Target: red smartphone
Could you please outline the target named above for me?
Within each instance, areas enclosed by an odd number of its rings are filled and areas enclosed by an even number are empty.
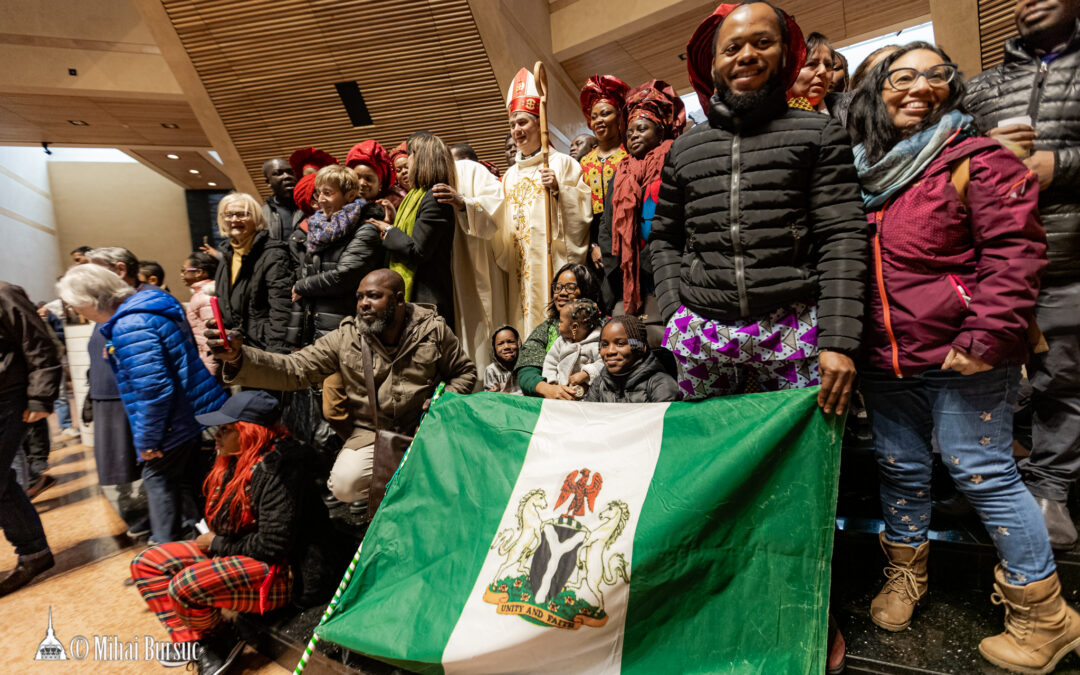
[[[228,333],[223,321],[219,305],[218,297],[212,295],[209,299],[214,319],[220,333],[221,338],[223,341],[225,349],[229,349]]]

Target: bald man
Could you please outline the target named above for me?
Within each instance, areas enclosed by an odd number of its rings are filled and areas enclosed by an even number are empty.
[[[379,412],[379,428],[407,434],[415,433],[425,403],[429,400],[439,382],[446,382],[447,391],[462,394],[472,393],[477,380],[476,368],[433,305],[404,302],[405,285],[401,275],[388,269],[378,269],[364,277],[357,291],[357,316],[344,319],[338,328],[304,349],[288,355],[274,354],[243,345],[240,332],[229,333],[229,349],[224,349],[217,329],[206,330],[207,341],[217,358],[225,362],[224,376],[227,383],[270,390],[293,391],[315,386],[334,373],[340,371],[348,401],[352,430],[336,460],[327,485],[336,498],[345,502],[367,501],[371,480],[375,428],[365,379],[361,340],[370,347]]]
[[[304,217],[294,202],[293,193],[297,178],[289,162],[282,158],[273,158],[265,161],[262,167],[264,177],[271,190],[271,194],[264,203],[263,210],[268,232],[271,239],[287,242]]]

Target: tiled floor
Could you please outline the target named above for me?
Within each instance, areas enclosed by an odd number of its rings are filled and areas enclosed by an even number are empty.
[[[0,673],[154,673],[167,672],[154,660],[146,660],[147,644],[157,640],[168,641],[167,634],[144,604],[134,587],[123,585],[131,558],[141,549],[127,539],[123,522],[117,517],[98,488],[92,449],[78,444],[51,452],[49,473],[58,478],[58,483],[39,495],[35,502],[56,560],[56,566],[28,586],[0,600],[0,652],[4,661]],[[37,646],[46,634],[50,606],[56,636],[68,653],[69,663],[34,662]],[[248,648],[230,672],[265,673],[286,673],[284,669]],[[108,640],[114,636],[118,643],[138,642],[138,659],[108,660]],[[5,574],[14,566],[16,557],[5,539],[0,544],[0,576]],[[75,661],[72,646],[78,647],[78,636],[85,636],[88,652],[82,661]],[[130,648],[121,657],[135,656]],[[102,652],[96,653],[95,636]]]

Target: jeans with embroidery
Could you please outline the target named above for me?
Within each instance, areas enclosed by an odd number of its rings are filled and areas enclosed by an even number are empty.
[[[1038,505],[1023,483],[1012,455],[1013,415],[1019,383],[1019,367],[1009,366],[967,376],[952,371],[932,370],[902,380],[889,373],[863,372],[861,389],[871,414],[875,451],[879,467],[885,535],[889,541],[917,546],[927,539],[931,510],[932,435],[936,437],[943,461],[957,487],[972,504],[994,542],[1009,582],[1021,586],[1047,577],[1056,570],[1043,517]]]

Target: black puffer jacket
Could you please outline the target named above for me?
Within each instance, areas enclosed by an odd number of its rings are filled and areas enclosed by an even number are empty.
[[[282,438],[273,442],[273,447],[254,468],[249,486],[250,503],[256,524],[241,531],[229,531],[227,524],[228,503],[223,504],[210,528],[216,533],[209,552],[214,556],[244,555],[269,564],[289,563],[293,573],[293,600],[303,606],[311,606],[328,600],[347,565],[353,546],[333,530],[327,509],[313,488],[315,484],[310,469],[317,461],[312,450],[291,438]],[[223,486],[232,478],[232,467],[223,476]]]
[[[778,93],[746,119],[736,118],[715,95],[711,102],[708,124],[701,124],[677,139],[668,154],[650,240],[653,272],[658,302],[666,320],[682,305],[702,316],[719,321],[764,317],[771,311],[797,301],[818,303],[820,348],[849,353],[858,349],[862,326],[868,253],[867,227],[848,134],[827,115],[788,108],[782,92]]]
[[[628,374],[620,376],[613,375],[605,367],[599,379],[590,386],[584,398],[588,402],[621,403],[641,403],[678,401],[682,396],[674,378],[665,371],[661,362],[650,352]]]
[[[289,351],[286,335],[292,312],[291,289],[294,279],[293,262],[286,243],[270,239],[268,233],[264,230],[256,233],[249,253],[245,256],[234,285],[231,279],[232,246],[227,238],[219,247],[224,257],[218,267],[215,279],[215,287],[225,324],[230,329],[240,329],[243,333],[245,343],[267,351],[285,353]]]
[[[383,246],[416,270],[413,282],[412,302],[434,304],[438,312],[452,328],[455,324],[451,264],[454,232],[457,226],[452,205],[438,203],[430,190],[422,198],[415,220],[411,237],[397,228],[389,229],[383,242]]]
[[[298,339],[298,344],[305,345],[336,329],[344,317],[356,315],[356,292],[361,280],[371,271],[384,266],[385,253],[382,249],[378,229],[364,221],[369,218],[381,219],[385,215],[381,207],[371,204],[361,209],[360,215],[343,238],[318,253],[308,253],[304,248],[305,233],[301,230],[295,231],[291,244],[294,250],[302,251],[302,262],[295,289],[302,298],[298,308],[300,312],[294,315],[290,322],[289,339]]]
[[[975,116],[978,127],[984,133],[1006,118],[1029,115],[1038,135],[1034,145],[1035,150],[1053,151],[1055,155],[1053,183],[1039,195],[1039,209],[1047,236],[1049,264],[1042,276],[1044,286],[1065,283],[1080,279],[1080,139],[1080,21],[1063,53],[1047,65],[1018,36],[1005,44],[1004,63],[982,73],[971,80],[965,102],[967,109]]]

